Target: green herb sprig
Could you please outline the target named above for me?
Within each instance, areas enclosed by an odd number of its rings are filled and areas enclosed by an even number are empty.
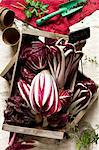
[[[81,150],[81,148],[89,148],[92,143],[97,143],[97,142],[99,138],[98,133],[97,135],[93,129],[93,131],[89,129],[85,129],[87,130],[84,130],[77,140],[76,144],[77,150]]]
[[[48,12],[47,7],[48,9],[48,4],[44,4],[38,0],[25,0],[25,3],[27,4],[23,5],[22,3],[18,2],[15,3],[18,5],[11,4],[12,7],[19,9],[22,11],[24,11],[26,18],[27,20],[27,18],[30,19],[34,16],[35,17],[41,18],[44,14]]]
[[[39,18],[47,12],[47,10],[48,4],[45,5],[41,2],[37,0],[25,0],[26,4],[24,11],[27,18],[32,18],[34,16],[39,17]]]
[[[99,139],[99,136],[96,132],[96,131],[99,127],[99,126],[98,124],[96,129],[92,127],[90,123],[86,122],[84,122],[83,121],[82,126],[77,126],[73,128],[72,128],[68,131],[68,135],[71,139],[72,138],[76,139],[76,148],[77,150],[81,150],[84,149],[82,150],[86,149],[85,150],[89,148],[91,145],[95,143],[96,145]]]

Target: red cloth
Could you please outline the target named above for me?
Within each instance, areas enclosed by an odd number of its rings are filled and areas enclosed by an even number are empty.
[[[92,13],[96,10],[99,9],[99,0],[88,0],[88,2],[84,7],[82,10],[83,11],[80,11],[74,15],[68,18],[64,17],[62,17],[59,15],[55,16],[54,18],[50,19],[46,25],[40,27],[36,25],[36,19],[38,18],[33,18],[29,21],[27,22],[33,26],[33,27],[38,28],[45,31],[53,32],[63,34],[68,34],[69,32],[69,26],[70,26],[76,23]],[[19,2],[23,4],[25,4],[24,0],[17,0],[19,1],[13,0],[2,0],[1,4],[0,5],[4,7],[7,7],[12,10],[16,13],[16,17],[19,19],[23,20],[23,21],[25,20],[25,16],[23,11],[19,9],[12,7],[11,4],[18,5],[17,2]],[[57,10],[59,6],[59,4],[61,4],[66,2],[69,0],[39,0],[45,4],[49,4],[48,11],[49,9],[49,13],[50,13]]]

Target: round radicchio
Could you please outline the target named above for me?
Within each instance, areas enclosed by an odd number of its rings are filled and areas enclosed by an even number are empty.
[[[45,69],[43,68],[47,67],[47,58],[48,52],[49,50],[43,42],[39,41],[33,41],[29,46],[22,49],[22,52],[20,57],[22,61],[23,60],[27,66],[31,69],[35,71]]]

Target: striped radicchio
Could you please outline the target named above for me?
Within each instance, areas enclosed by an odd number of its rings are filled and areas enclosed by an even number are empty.
[[[29,97],[31,106],[34,111],[39,112],[44,115],[47,116],[49,116],[54,113],[60,110],[61,108],[61,103],[58,97],[58,92],[56,84],[53,77],[52,76],[49,72],[50,71],[44,70],[42,71],[35,76],[31,84]]]
[[[89,89],[84,85],[81,83],[77,83],[76,87],[75,88],[74,93],[71,104],[68,110],[70,114],[75,115],[79,113],[79,112],[87,107],[91,100],[92,96],[92,92],[89,90],[91,89]]]
[[[31,85],[27,84],[28,83],[23,80],[21,78],[18,82],[18,88],[22,97],[26,102],[28,106],[30,105],[29,102],[29,98],[30,86]]]

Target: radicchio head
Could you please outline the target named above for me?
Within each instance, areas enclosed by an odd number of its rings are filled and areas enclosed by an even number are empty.
[[[26,47],[23,49],[22,50],[21,57],[20,55],[21,60],[23,60],[29,68],[35,71],[44,69],[47,65],[48,50],[49,50],[43,42],[39,41],[35,41],[31,42],[30,46]]]
[[[60,110],[61,108],[61,103],[58,97],[58,92],[56,84],[52,76],[49,72],[50,71],[44,70],[42,71],[35,76],[32,82],[30,89],[29,100],[30,98],[30,103],[32,107],[32,108],[35,112],[39,112],[44,115],[47,116],[48,116]]]

